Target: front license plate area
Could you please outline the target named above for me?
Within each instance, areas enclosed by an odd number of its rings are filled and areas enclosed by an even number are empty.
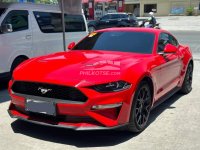
[[[41,101],[37,100],[27,99],[26,102],[26,111],[36,113],[48,115],[52,116],[56,116],[56,107],[54,102]]]

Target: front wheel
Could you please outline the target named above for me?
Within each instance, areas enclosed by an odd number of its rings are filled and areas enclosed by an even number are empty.
[[[180,91],[182,94],[187,94],[191,92],[192,88],[193,74],[193,65],[190,63],[188,66],[184,80],[182,87]]]
[[[139,86],[135,93],[135,95],[133,101],[132,107],[129,124],[128,130],[132,132],[141,132],[146,128],[150,112],[151,108],[152,100],[152,92],[151,92],[149,84],[145,81],[142,81]]]

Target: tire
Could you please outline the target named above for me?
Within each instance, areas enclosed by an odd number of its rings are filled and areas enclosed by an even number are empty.
[[[11,75],[12,76],[14,69],[23,62],[28,59],[27,57],[27,59],[22,57],[19,57],[15,59],[11,67],[10,73]]]
[[[193,66],[191,62],[188,66],[185,77],[183,83],[182,87],[181,88],[180,93],[185,94],[187,94],[191,92],[192,91],[192,87],[193,73]]]
[[[93,26],[89,26],[88,29],[89,33],[91,33],[95,31],[97,29]]]
[[[135,95],[133,101],[130,117],[128,129],[131,132],[138,133],[143,131],[147,126],[148,120],[150,113],[152,101],[152,93],[149,85],[146,81],[142,81],[138,87],[135,93]]]

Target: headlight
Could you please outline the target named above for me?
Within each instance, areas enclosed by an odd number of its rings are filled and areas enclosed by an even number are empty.
[[[105,93],[114,92],[122,91],[130,88],[131,86],[131,84],[127,82],[123,81],[118,81],[116,82],[112,82],[105,84],[96,85],[91,87],[93,89],[101,93]]]

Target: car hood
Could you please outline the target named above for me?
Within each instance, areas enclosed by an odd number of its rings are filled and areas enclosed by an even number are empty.
[[[112,81],[122,80],[127,71],[131,66],[135,65],[139,65],[144,59],[148,58],[149,55],[120,52],[101,51],[95,50],[85,50],[83,51],[76,50],[72,51],[52,54],[51,55],[39,57],[40,58],[31,59],[20,65],[14,72],[13,76],[15,80],[51,83],[75,86],[87,86],[97,84],[104,83]]]

